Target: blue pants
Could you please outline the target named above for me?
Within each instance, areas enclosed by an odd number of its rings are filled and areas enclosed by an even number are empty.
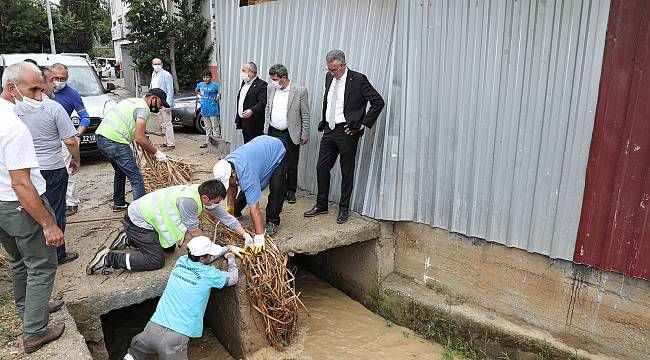
[[[54,170],[41,170],[41,174],[46,182],[46,190],[44,194],[48,201],[54,212],[56,222],[58,227],[64,232],[66,225],[66,195],[69,176],[66,167]],[[58,258],[63,258],[66,254],[65,244],[57,247],[57,254]]]
[[[132,190],[133,199],[136,200],[145,195],[144,179],[138,167],[132,150],[128,144],[122,144],[113,141],[98,134],[97,139],[98,149],[111,163],[115,171],[114,180],[113,201],[114,205],[121,206],[125,205],[125,190],[126,178],[128,177]]]

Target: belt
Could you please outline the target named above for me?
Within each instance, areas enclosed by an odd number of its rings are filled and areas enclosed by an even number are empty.
[[[270,126],[270,128],[276,131],[281,132],[289,132],[288,129],[288,128],[284,130],[280,130],[272,126]]]

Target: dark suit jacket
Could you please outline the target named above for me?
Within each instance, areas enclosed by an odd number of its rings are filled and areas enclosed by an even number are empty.
[[[237,96],[235,125],[237,129],[244,129],[258,132],[261,134],[263,130],[265,118],[265,109],[267,101],[267,89],[268,83],[258,77],[254,80],[245,97],[243,105],[243,110],[249,109],[253,111],[252,117],[247,119],[243,119],[239,116],[238,107],[241,90],[244,84],[243,80],[240,86],[240,91]]]
[[[348,69],[344,97],[344,115],[346,122],[350,128],[357,129],[362,125],[371,128],[375,123],[385,104],[383,99],[380,94],[376,91],[364,74]],[[322,119],[318,127],[318,131],[322,131],[328,125],[326,116],[327,102],[327,96],[333,77],[329,72],[326,74],[325,89],[322,111]],[[366,113],[367,103],[370,103],[370,107]],[[358,133],[360,137],[363,132]]]

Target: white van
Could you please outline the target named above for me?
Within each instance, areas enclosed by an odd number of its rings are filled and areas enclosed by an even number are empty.
[[[55,55],[49,54],[0,54],[0,78],[6,66],[29,59],[36,61],[39,66],[50,66],[56,63],[60,63],[65,64],[68,68],[69,74],[68,85],[80,93],[83,102],[91,120],[91,124],[86,132],[81,138],[81,148],[82,152],[88,152],[97,150],[96,144],[95,131],[106,113],[116,104],[107,93],[115,90],[115,85],[111,83],[107,83],[107,89],[104,88],[99,78],[91,65],[86,59],[76,56]],[[74,111],[71,118],[76,127],[79,120]]]

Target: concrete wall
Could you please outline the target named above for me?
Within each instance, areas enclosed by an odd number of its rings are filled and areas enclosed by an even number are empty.
[[[548,331],[571,346],[582,348],[595,353],[614,353],[621,357],[638,359],[650,357],[650,283],[618,274],[574,264],[521,250],[462,236],[421,224],[403,222],[395,224],[395,272],[444,296],[449,304],[470,304],[485,308],[518,323],[524,322]]]

